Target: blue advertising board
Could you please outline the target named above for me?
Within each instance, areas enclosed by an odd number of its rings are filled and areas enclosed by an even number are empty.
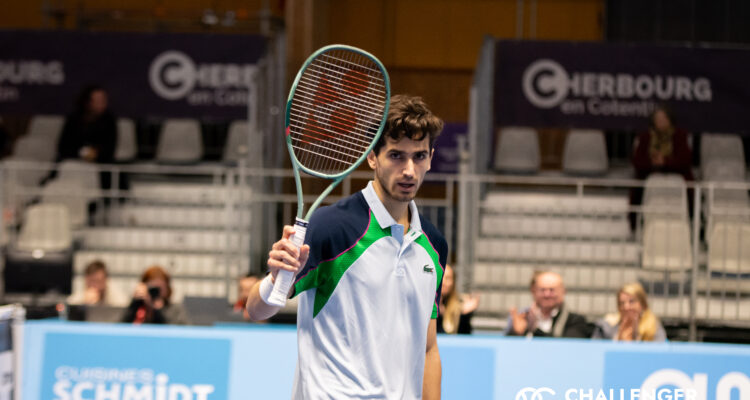
[[[700,352],[684,352],[678,353],[666,352],[659,354],[632,351],[634,352],[609,352],[605,358],[605,371],[603,385],[605,389],[615,389],[638,390],[641,394],[641,398],[652,397],[659,398],[671,393],[673,400],[679,397],[678,390],[682,389],[684,398],[728,400],[750,398],[750,362],[747,354],[707,354]]]
[[[92,398],[111,398],[124,400],[147,399],[168,399],[187,398],[199,400],[228,397],[228,374],[231,343],[230,339],[152,337],[145,341],[137,336],[76,333],[49,333],[45,340],[45,346],[52,351],[45,352],[43,359],[41,398],[77,399]]]
[[[296,364],[296,332],[293,327],[242,324],[222,327],[162,327],[50,322],[29,322],[25,324],[24,342],[22,398],[51,400],[138,400],[290,399]],[[486,335],[438,335],[442,366],[442,399],[553,400],[745,400],[750,398],[750,346],[677,343],[648,344],[574,339],[528,339]]]

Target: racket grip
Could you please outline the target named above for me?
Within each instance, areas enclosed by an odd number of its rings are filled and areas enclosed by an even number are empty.
[[[279,270],[275,280],[273,290],[269,299],[268,304],[276,306],[284,306],[290,289],[295,277],[295,272],[284,270]],[[289,239],[298,249],[301,248],[304,243],[308,222],[300,218],[296,218],[295,224],[294,226],[295,232]]]

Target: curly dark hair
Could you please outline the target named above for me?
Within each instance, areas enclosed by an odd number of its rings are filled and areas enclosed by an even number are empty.
[[[430,148],[434,147],[434,142],[441,132],[444,124],[442,120],[431,112],[422,98],[406,95],[395,95],[391,97],[391,101],[385,127],[383,133],[373,149],[376,156],[385,144],[386,136],[397,141],[405,137],[418,141],[423,140],[427,134],[429,137]]]

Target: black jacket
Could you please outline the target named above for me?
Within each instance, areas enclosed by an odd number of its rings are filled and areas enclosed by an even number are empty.
[[[536,328],[531,334],[535,337],[554,337],[577,338],[590,338],[594,329],[594,325],[588,322],[584,316],[570,311],[563,304],[557,314],[552,320],[552,328],[550,333],[546,333]],[[512,336],[519,336],[512,330],[512,319],[506,334]],[[522,335],[529,335],[528,330]],[[559,324],[563,324],[561,328]]]

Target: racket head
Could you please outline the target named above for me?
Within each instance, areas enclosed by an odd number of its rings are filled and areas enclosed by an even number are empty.
[[[298,73],[289,93],[286,110],[286,141],[294,168],[314,176],[330,179],[340,179],[358,167],[372,149],[382,133],[387,117],[391,94],[389,77],[383,64],[373,55],[355,47],[344,45],[330,45],[319,49],[307,59]]]

